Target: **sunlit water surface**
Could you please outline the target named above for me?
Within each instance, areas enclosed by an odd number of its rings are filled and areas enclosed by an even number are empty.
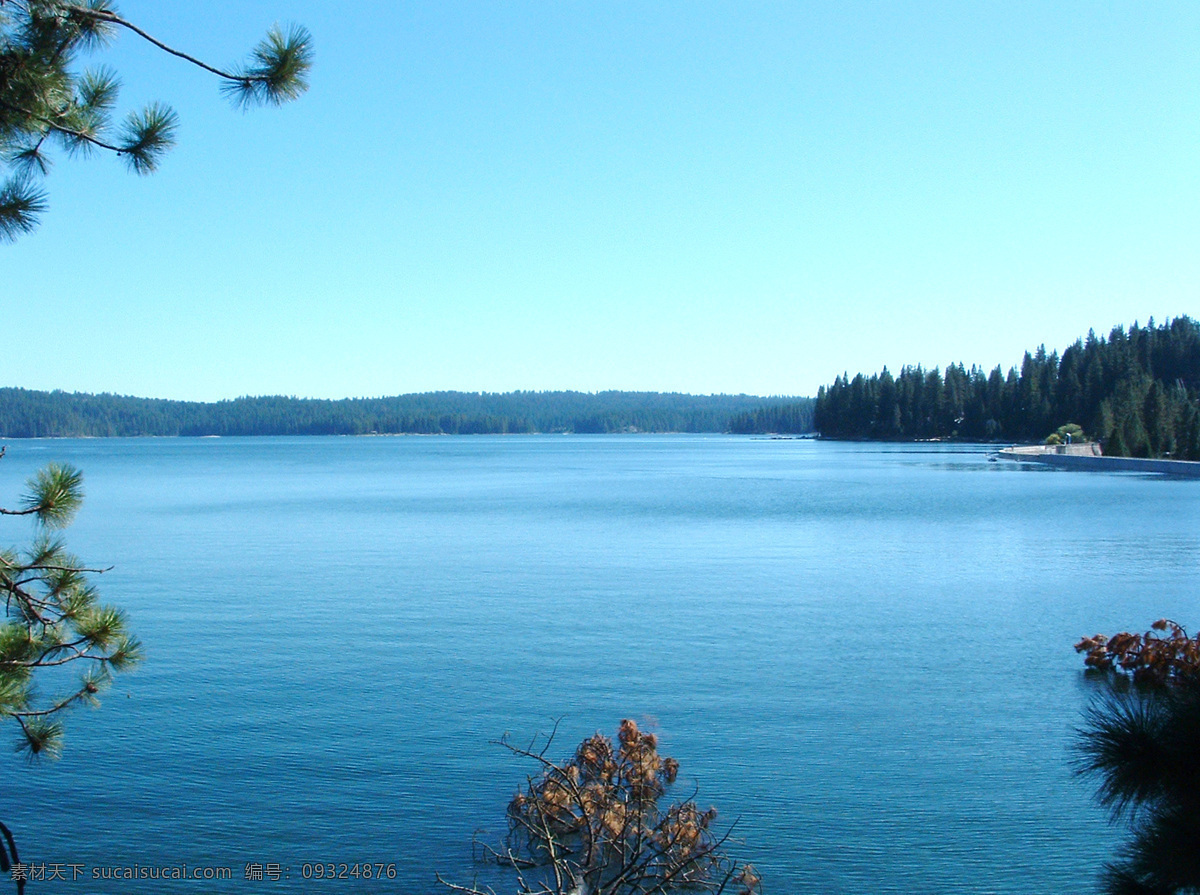
[[[510,878],[472,863],[471,837],[499,840],[506,802],[530,769],[492,742],[508,732],[523,743],[561,718],[555,754],[628,716],[651,728],[684,768],[677,789],[737,822],[731,851],[757,865],[768,893],[1087,893],[1119,839],[1070,770],[1072,735],[1092,689],[1071,646],[1080,635],[1142,627],[1163,614],[1197,625],[1200,483],[1125,475],[1083,474],[989,462],[986,447],[855,445],[730,437],[534,437],[83,440],[13,442],[0,467],[0,497],[11,507],[26,476],[50,459],[82,466],[89,497],[68,542],[89,563],[116,566],[98,580],[105,599],[126,608],[148,658],[107,693],[101,710],[72,712],[64,758],[30,767],[6,758],[2,819],[16,832],[24,860],[84,867],[80,880],[30,886],[36,892],[440,892],[434,874],[516,888]],[[97,867],[230,866],[231,882],[109,882],[87,879]],[[305,881],[305,863],[394,863],[394,880]],[[246,864],[280,865],[280,880],[246,881]],[[2,539],[12,545],[28,535],[23,522],[7,522]]]

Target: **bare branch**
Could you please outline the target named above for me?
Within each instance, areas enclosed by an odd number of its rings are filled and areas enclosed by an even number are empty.
[[[172,47],[159,40],[133,23],[108,10],[97,10],[79,6],[68,6],[69,10],[77,15],[111,23],[127,29],[141,37],[164,52],[182,59],[200,68],[227,80],[242,80],[238,75],[215,67],[199,59]]]

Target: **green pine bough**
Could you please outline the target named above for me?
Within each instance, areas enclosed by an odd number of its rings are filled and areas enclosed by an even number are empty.
[[[68,551],[58,532],[70,525],[82,502],[82,474],[71,465],[51,463],[29,480],[26,492],[15,510],[0,507],[0,515],[32,519],[34,530],[28,547],[0,549],[0,592],[6,611],[0,626],[0,720],[11,722],[17,734],[16,749],[31,759],[58,757],[62,750],[64,712],[75,705],[98,705],[98,695],[110,684],[114,674],[131,669],[141,658],[140,642],[128,632],[125,615],[121,610],[101,603],[89,577],[105,570],[88,567]],[[19,859],[11,831],[0,823],[0,871],[7,872]],[[64,691],[46,695],[37,684],[50,676],[61,682],[66,665],[80,672]]]
[[[102,151],[117,155],[137,174],[151,174],[174,142],[178,116],[166,103],[154,102],[130,113],[114,128],[111,118],[119,90],[117,74],[105,67],[77,71],[79,58],[104,48],[122,31],[131,32],[161,50],[218,77],[221,91],[238,107],[289,102],[306,91],[313,56],[311,35],[301,26],[273,27],[244,62],[227,68],[216,67],[176,49],[121,16],[111,0],[0,0],[0,168],[0,224],[0,241],[11,241],[33,230],[48,204],[41,185],[53,162],[48,150],[55,147],[75,155]]]

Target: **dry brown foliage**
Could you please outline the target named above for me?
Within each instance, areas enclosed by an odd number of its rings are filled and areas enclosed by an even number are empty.
[[[1181,625],[1168,619],[1159,619],[1152,624],[1151,629],[1144,634],[1121,632],[1110,637],[1100,634],[1080,640],[1074,647],[1077,652],[1086,653],[1085,660],[1087,667],[1103,671],[1112,671],[1130,675],[1136,684],[1163,684],[1189,677],[1200,677],[1200,635],[1191,638]]]
[[[543,770],[512,798],[507,811],[509,831],[504,850],[486,849],[492,858],[518,869],[519,893],[530,895],[626,895],[684,890],[743,895],[758,895],[761,881],[752,866],[736,863],[722,851],[730,833],[718,834],[714,828],[717,809],[701,810],[692,799],[665,807],[659,803],[678,773],[677,760],[660,755],[655,734],[641,731],[633,720],[621,721],[616,744],[599,732],[583,741],[568,762],[558,764],[544,758],[550,742],[539,753],[501,742],[515,754],[537,760]],[[482,894],[481,890],[450,885],[454,891]],[[520,871],[537,872],[537,879],[529,882]]]

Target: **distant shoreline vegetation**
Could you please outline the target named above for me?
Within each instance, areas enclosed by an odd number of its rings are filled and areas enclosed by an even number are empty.
[[[939,439],[970,441],[1042,442],[1064,424],[1077,423],[1089,437],[1101,441],[1107,455],[1200,461],[1200,324],[1183,315],[1158,327],[1151,318],[1147,326],[1115,327],[1106,339],[1092,332],[1063,351],[1047,354],[1044,345],[1004,375],[999,365],[989,373],[974,365],[968,370],[960,363],[941,370],[906,367],[895,377],[886,369],[875,375],[838,376],[832,386],[819,389],[815,410],[815,427],[825,439],[905,441]]]
[[[286,397],[246,397],[216,402],[190,402],[100,394],[37,391],[19,388],[0,388],[0,438],[60,437],[227,436],[318,435],[608,433],[682,433],[801,434],[812,431],[814,398],[768,398],[744,395],[692,395],[676,393],[607,391],[591,393],[569,391],[481,393],[447,391],[409,394],[390,397],[329,400]]]

